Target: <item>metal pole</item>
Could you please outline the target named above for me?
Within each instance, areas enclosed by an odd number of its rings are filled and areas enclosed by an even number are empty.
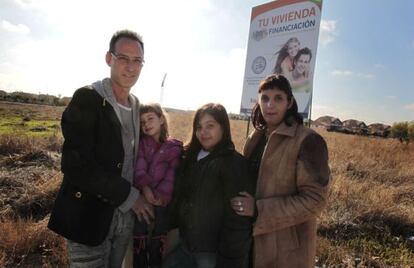
[[[246,138],[247,138],[249,134],[249,130],[251,118],[252,117],[248,116],[248,121],[247,125]]]
[[[163,104],[164,87],[164,85],[167,74],[166,72],[163,77],[162,83],[161,84],[160,99],[160,106],[164,105]]]
[[[308,123],[309,121],[309,128],[311,128],[311,117],[312,105],[313,91],[313,89],[311,95],[310,100],[309,115],[308,117],[309,119]]]

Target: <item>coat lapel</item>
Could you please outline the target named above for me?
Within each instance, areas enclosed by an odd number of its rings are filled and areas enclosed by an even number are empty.
[[[264,131],[260,130],[254,130],[249,136],[247,140],[243,149],[243,155],[247,158],[249,158],[252,153],[263,135],[264,135]]]
[[[277,167],[281,164],[281,160],[283,157],[287,157],[288,152],[286,152],[289,146],[285,142],[287,141],[285,140],[295,136],[297,125],[295,122],[292,126],[287,126],[283,121],[269,136],[268,141],[264,149],[258,174],[257,188],[256,193],[259,196],[261,196],[269,191],[272,191],[272,187],[268,187],[269,180],[273,180],[277,177],[274,173],[275,170],[283,170],[283,167]],[[278,181],[272,181],[271,184],[272,185],[278,184]]]

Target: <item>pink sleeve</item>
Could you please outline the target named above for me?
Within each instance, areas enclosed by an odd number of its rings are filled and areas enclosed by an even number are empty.
[[[171,201],[174,183],[175,176],[175,172],[179,165],[180,159],[181,149],[182,148],[177,146],[172,148],[171,156],[168,160],[168,167],[164,178],[153,191],[156,198],[161,198],[163,202],[163,206],[167,204]]]
[[[145,186],[149,184],[152,180],[152,177],[147,173],[148,169],[148,164],[146,159],[145,158],[145,153],[144,149],[143,142],[140,142],[139,146],[138,155],[135,167],[134,180],[134,186],[140,189]]]

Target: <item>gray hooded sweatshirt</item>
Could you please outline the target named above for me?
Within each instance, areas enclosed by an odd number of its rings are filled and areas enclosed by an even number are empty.
[[[122,177],[131,183],[131,190],[127,198],[118,208],[124,213],[130,210],[137,199],[139,195],[139,191],[134,187],[132,186],[134,166],[138,150],[140,127],[139,106],[140,106],[138,98],[131,94],[129,94],[129,100],[131,104],[133,126],[126,126],[122,117],[121,111],[112,90],[110,77],[92,84],[92,86],[102,97],[107,104],[112,106],[122,127],[121,132],[123,141],[124,153],[124,164],[122,167]],[[127,135],[129,129],[133,129],[132,142],[130,140],[131,135]],[[133,150],[131,150],[131,146],[133,146]]]

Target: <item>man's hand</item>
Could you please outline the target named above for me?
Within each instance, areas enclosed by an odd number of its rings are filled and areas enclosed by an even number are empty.
[[[141,194],[135,202],[132,208],[136,214],[138,218],[139,221],[142,221],[144,219],[149,225],[151,222],[151,220],[155,218],[154,213],[153,206],[149,203],[146,200],[144,196],[144,195]]]

